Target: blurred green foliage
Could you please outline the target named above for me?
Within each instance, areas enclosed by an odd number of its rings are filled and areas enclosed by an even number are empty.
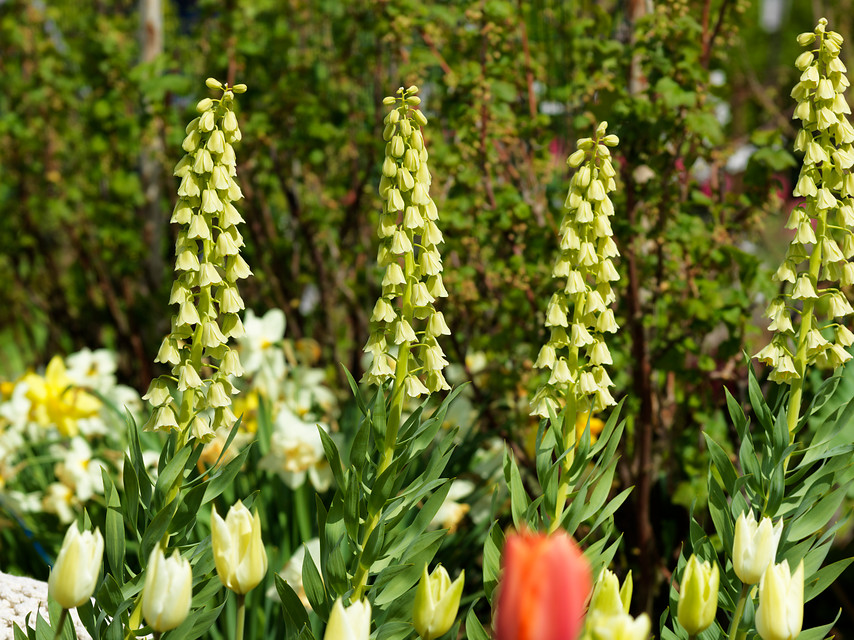
[[[55,352],[104,344],[120,351],[124,376],[142,389],[155,371],[150,363],[167,326],[173,231],[168,225],[176,184],[171,172],[202,79],[211,75],[250,86],[242,101],[241,185],[245,194],[247,258],[256,275],[241,292],[251,308],[284,308],[291,338],[313,337],[322,345],[324,361],[347,393],[340,362],[358,379],[372,301],[378,296],[380,276],[374,265],[382,118],[381,99],[399,86],[419,85],[429,127],[434,196],[443,222],[447,321],[453,332],[447,352],[472,379],[474,443],[490,434],[506,437],[521,451],[536,422],[528,417],[527,394],[537,388],[530,365],[544,339],[542,316],[554,285],[550,278],[572,141],[606,119],[622,142],[614,229],[623,255],[616,313],[622,329],[612,350],[617,395],[626,395],[627,428],[614,490],[636,486],[616,525],[626,534],[624,565],[638,566],[644,583],[663,585],[688,529],[688,507],[696,500],[696,518],[703,519],[707,457],[703,429],[723,444],[736,434],[724,417],[724,384],[742,404],[747,400],[743,350],[751,351],[763,297],[772,291],[767,267],[776,268],[792,170],[789,88],[796,82],[794,34],[812,27],[817,17],[805,3],[791,3],[771,36],[759,26],[760,4],[741,0],[600,1],[522,0],[441,1],[245,0],[164,2],[163,54],[142,63],[142,30],[136,0],[97,1],[83,10],[77,2],[9,0],[0,4],[0,241],[0,316],[6,357],[44,363]],[[827,19],[847,37],[852,21],[842,5],[827,3]],[[485,368],[475,376],[467,364],[474,353],[485,353]],[[454,540],[477,546],[465,529],[452,536],[447,553],[455,554]],[[535,478],[533,460],[520,456],[523,473]],[[143,179],[143,158],[153,159],[157,171]],[[454,457],[450,466],[464,473],[469,462]]]

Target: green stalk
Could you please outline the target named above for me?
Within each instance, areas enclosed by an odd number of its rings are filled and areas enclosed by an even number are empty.
[[[729,640],[736,640],[738,629],[744,610],[750,587],[751,585],[743,584],[739,600],[738,601],[728,633]]]
[[[236,594],[237,598],[237,610],[236,621],[235,640],[243,640],[244,636],[245,616],[245,602],[246,594]]]
[[[808,361],[806,339],[808,334],[812,327],[815,304],[815,299],[809,299],[804,302],[799,332],[797,348],[793,361],[798,377],[792,381],[787,414],[787,423],[790,436],[790,443],[794,441],[794,432],[799,421],[803,390],[807,369]],[[817,242],[810,257],[809,268],[809,278],[817,286],[821,262],[821,248],[820,239],[824,237],[827,232],[826,211],[821,211],[817,220],[817,227],[816,232]]]
[[[61,636],[66,620],[68,616],[68,609],[63,608],[60,617],[54,637],[54,640],[58,640]]]
[[[406,378],[409,374],[409,359],[411,345],[408,341],[400,344],[390,398],[390,409],[387,421],[383,453],[377,469],[376,477],[380,476],[392,463],[403,409],[405,395],[404,391]],[[401,317],[408,321],[413,317],[412,284],[415,279],[414,272],[415,268],[413,253],[407,253],[404,260],[404,273],[406,280],[406,285],[402,300]],[[358,601],[363,597],[367,583],[369,567],[365,566],[360,562],[353,579],[354,589],[351,601]],[[361,548],[364,549],[371,534],[379,522],[381,514],[377,512],[369,515],[361,542]],[[407,231],[411,241],[412,232]]]

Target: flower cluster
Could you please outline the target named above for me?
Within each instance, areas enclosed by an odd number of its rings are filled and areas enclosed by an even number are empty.
[[[142,408],[140,397],[134,389],[117,383],[115,374],[117,366],[116,353],[106,349],[91,350],[87,348],[65,357],[54,356],[43,372],[30,371],[16,380],[0,382],[0,495],[16,511],[22,513],[53,513],[64,523],[72,522],[88,502],[103,493],[102,469],[108,468],[108,461],[120,458],[124,443],[124,412],[138,416]],[[33,463],[33,459],[50,464]]]
[[[848,261],[854,254],[854,159],[854,129],[845,115],[852,113],[843,94],[849,83],[845,75],[846,69],[839,57],[842,36],[826,29],[827,20],[821,19],[814,32],[798,35],[799,44],[814,47],[797,58],[796,65],[803,74],[791,93],[798,103],[793,116],[803,123],[795,142],[795,150],[805,153],[800,176],[793,194],[806,200],[792,212],[786,226],[794,232],[785,260],[775,274],[775,280],[791,284],[786,291],[772,300],[766,312],[774,338],[754,357],[774,368],[769,378],[786,384],[802,379],[808,365],[837,367],[852,357],[845,349],[854,342],[854,334],[836,320],[851,315],[854,311],[845,296],[833,283],[843,286],[854,284],[854,264]],[[797,334],[792,322],[792,313],[801,313],[801,324]],[[826,322],[820,322],[815,313],[819,307],[826,313]],[[830,285],[819,289],[822,280]]]
[[[371,319],[371,336],[364,350],[372,356],[372,361],[364,377],[365,382],[378,385],[397,375],[391,350],[397,347],[397,370],[401,376],[400,383],[408,396],[412,397],[449,388],[442,371],[448,363],[437,340],[438,336],[451,334],[443,315],[434,308],[434,299],[448,296],[442,281],[442,262],[438,247],[444,239],[437,225],[438,211],[429,194],[431,178],[427,163],[428,157],[421,130],[428,120],[417,107],[420,103],[417,87],[399,88],[397,97],[386,97],[383,104],[396,106],[386,115],[383,136],[387,143],[379,190],[383,203],[378,232],[380,240],[377,263],[385,270],[382,282],[382,294],[374,307]]]
[[[170,303],[178,305],[170,333],[164,340],[155,361],[171,365],[173,377],[162,376],[154,380],[145,397],[155,409],[146,430],[176,430],[203,441],[211,440],[217,427],[230,427],[237,420],[231,409],[234,388],[228,377],[241,375],[243,371],[237,353],[226,345],[229,338],[239,338],[245,332],[239,314],[245,308],[236,283],[252,273],[240,254],[243,239],[236,226],[244,220],[232,203],[244,197],[236,181],[236,159],[232,145],[242,137],[232,106],[234,94],[245,92],[245,85],[227,86],[211,78],[206,81],[209,88],[224,92],[220,99],[205,98],[196,105],[200,116],[187,125],[183,148],[186,154],[175,168],[174,175],[181,178],[177,202],[171,221],[182,225],[176,243],[175,269],[178,273],[171,292]],[[183,394],[180,408],[177,412],[167,382],[173,379]],[[213,409],[214,417],[210,422],[198,412],[205,407]],[[206,366],[215,371],[209,379],[202,378]]]
[[[559,251],[552,277],[565,279],[564,288],[554,293],[548,305],[545,326],[551,331],[549,340],[540,351],[534,367],[550,369],[551,374],[546,383],[541,385],[531,402],[533,415],[549,417],[549,410],[557,412],[563,401],[573,404],[578,412],[597,411],[616,403],[608,390],[613,384],[603,365],[613,364],[611,356],[602,334],[615,332],[618,328],[611,305],[616,299],[610,284],[620,278],[611,260],[620,254],[612,237],[610,218],[615,212],[608,194],[616,189],[614,169],[609,148],[618,145],[617,135],[606,135],[607,123],[601,122],[594,137],[578,140],[578,149],[568,158],[568,165],[579,169],[572,178],[565,206],[566,212],[560,227]]]

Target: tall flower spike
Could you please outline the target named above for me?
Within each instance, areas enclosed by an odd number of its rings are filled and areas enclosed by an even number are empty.
[[[206,83],[210,89],[223,91],[219,99],[204,98],[197,105],[198,117],[189,123],[182,147],[186,154],[175,168],[174,175],[181,180],[171,222],[182,225],[176,243],[176,275],[169,302],[178,306],[169,335],[164,339],[155,361],[172,365],[172,376],[162,376],[154,380],[145,396],[154,410],[145,430],[180,430],[185,441],[191,437],[206,441],[213,437],[213,430],[222,426],[231,427],[236,419],[230,408],[234,388],[228,377],[241,369],[227,343],[228,339],[242,337],[243,327],[238,314],[244,307],[236,282],[252,274],[239,252],[244,242],[237,226],[244,220],[233,204],[244,197],[236,181],[236,161],[232,145],[242,138],[233,109],[234,95],[245,91],[247,86],[240,84],[230,87],[210,77]],[[176,407],[167,386],[169,380],[175,381],[182,396],[180,407]],[[211,422],[198,414],[208,408],[214,414]],[[210,377],[203,377],[208,367],[216,372]]]
[[[770,379],[792,385],[792,396],[799,404],[806,368],[811,365],[837,367],[852,357],[844,348],[850,345],[850,333],[844,326],[844,319],[854,311],[838,287],[854,284],[854,266],[847,261],[854,253],[854,175],[851,170],[854,160],[854,129],[846,117],[851,111],[843,95],[848,85],[845,66],[839,58],[842,36],[826,29],[827,22],[823,17],[813,32],[798,35],[798,44],[809,48],[794,62],[802,74],[791,95],[798,102],[793,117],[802,121],[793,147],[804,154],[800,177],[792,194],[805,200],[791,214],[786,226],[794,232],[785,260],[775,274],[775,280],[789,283],[781,294],[772,300],[766,312],[773,335],[771,343],[754,356],[773,368]],[[792,315],[800,313],[801,323],[792,324]],[[790,431],[797,415],[791,412]]]
[[[619,278],[612,261],[619,253],[613,240],[610,219],[615,210],[608,194],[615,190],[615,172],[609,147],[615,147],[619,141],[616,135],[606,135],[607,122],[601,122],[594,137],[578,140],[578,149],[568,158],[568,164],[578,170],[572,178],[565,206],[566,211],[560,227],[559,250],[552,277],[563,279],[565,286],[553,294],[547,307],[545,324],[552,334],[540,351],[534,367],[550,370],[550,377],[539,388],[532,400],[532,414],[549,418],[549,411],[558,412],[563,404],[575,408],[576,412],[598,411],[615,403],[608,388],[613,385],[604,367],[613,362],[603,335],[618,330],[610,305],[616,300],[610,284]]]
[[[442,261],[438,246],[444,242],[437,224],[438,211],[429,194],[431,175],[428,168],[428,156],[421,130],[428,120],[417,107],[421,101],[417,94],[418,88],[413,86],[383,100],[384,104],[393,108],[385,117],[384,138],[387,142],[379,189],[384,204],[378,228],[379,240],[378,263],[384,270],[381,296],[374,307],[371,319],[371,336],[364,350],[372,356],[372,362],[362,381],[378,385],[393,377],[409,397],[413,397],[450,388],[442,374],[447,362],[438,341],[438,336],[451,334],[442,314],[434,308],[435,299],[448,296],[442,281]],[[397,346],[396,358],[391,352],[392,344]]]

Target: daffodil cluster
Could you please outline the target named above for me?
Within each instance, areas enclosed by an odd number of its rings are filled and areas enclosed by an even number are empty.
[[[854,129],[846,117],[851,111],[843,94],[849,85],[845,66],[839,58],[842,36],[826,29],[827,21],[821,18],[814,32],[798,35],[798,43],[811,48],[797,58],[796,65],[803,74],[791,93],[798,103],[793,116],[802,122],[794,147],[805,155],[794,195],[805,199],[803,204],[792,211],[786,227],[794,232],[785,260],[775,274],[775,280],[791,284],[782,294],[772,300],[766,312],[771,322],[769,328],[775,334],[771,342],[755,356],[774,369],[769,378],[786,384],[802,379],[808,365],[837,367],[852,357],[845,349],[854,342],[854,335],[841,322],[854,311],[839,287],[854,284],[854,264],[848,261],[854,254],[854,158]],[[798,331],[793,325],[792,315],[798,312],[802,315]],[[825,313],[825,320],[819,320],[816,311]]]
[[[172,365],[172,376],[163,376],[153,381],[145,397],[155,409],[146,426],[147,430],[179,430],[186,436],[206,441],[213,437],[215,428],[232,426],[236,419],[231,409],[231,397],[235,390],[228,377],[244,373],[237,354],[227,344],[228,339],[242,337],[244,330],[239,314],[245,308],[236,283],[252,273],[239,252],[244,240],[236,227],[244,220],[232,203],[244,197],[236,181],[236,160],[232,144],[242,139],[233,109],[234,94],[245,92],[245,85],[227,86],[210,77],[206,83],[210,89],[223,91],[220,99],[205,98],[196,105],[200,115],[188,124],[182,147],[186,153],[173,172],[181,179],[177,202],[171,221],[182,226],[176,242],[176,275],[169,302],[178,306],[169,335],[164,339],[155,361]],[[182,394],[181,404],[177,411],[167,381],[174,380]],[[214,413],[211,421],[199,413],[208,409]],[[215,372],[209,377],[203,377],[207,368]]]
[[[560,227],[559,250],[552,277],[565,280],[564,287],[553,294],[547,308],[545,325],[551,332],[549,340],[540,350],[535,367],[549,369],[551,374],[532,399],[532,414],[549,418],[549,411],[557,412],[565,402],[574,405],[577,411],[597,411],[616,403],[608,390],[613,384],[604,366],[613,362],[602,334],[615,332],[618,328],[611,305],[616,299],[610,283],[620,279],[612,260],[620,254],[612,237],[610,218],[614,213],[614,206],[608,195],[616,189],[615,172],[609,147],[618,145],[617,135],[606,135],[607,123],[601,122],[594,137],[578,140],[578,149],[568,158],[568,165],[579,169],[572,178],[565,206],[566,212]]]
[[[442,372],[448,362],[436,338],[451,334],[442,313],[434,308],[435,299],[448,296],[442,280],[442,262],[438,247],[444,239],[437,225],[438,210],[429,193],[431,178],[427,163],[428,157],[421,129],[428,121],[419,108],[418,87],[399,88],[396,96],[386,97],[383,103],[393,107],[385,118],[384,138],[387,142],[379,190],[383,203],[378,232],[380,240],[378,263],[384,270],[381,296],[374,307],[371,319],[371,336],[364,350],[373,357],[364,379],[367,383],[380,384],[398,375],[401,387],[410,398],[449,388]],[[398,349],[396,357],[391,354],[394,347]]]

